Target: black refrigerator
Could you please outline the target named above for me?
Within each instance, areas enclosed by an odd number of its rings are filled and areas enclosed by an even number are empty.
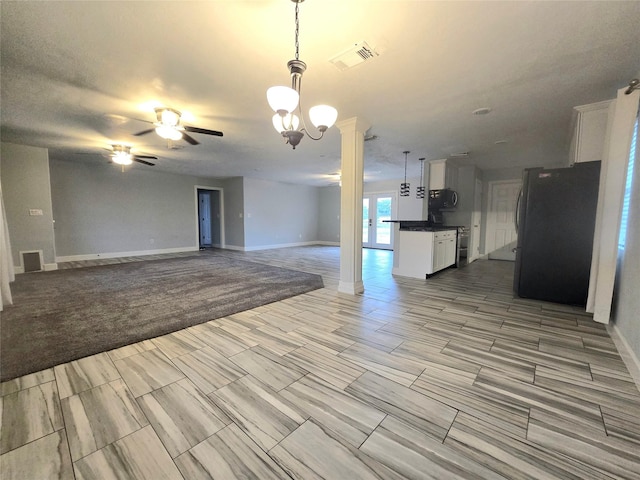
[[[585,306],[587,300],[598,195],[600,166],[600,161],[579,163],[570,168],[548,169],[539,168],[525,169],[523,176],[523,184],[516,211],[517,244],[514,283],[514,292],[521,297],[573,305]]]

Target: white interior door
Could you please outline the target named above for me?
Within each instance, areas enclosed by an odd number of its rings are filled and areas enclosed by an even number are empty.
[[[379,193],[381,194],[368,194],[363,197],[363,247],[370,248],[393,250],[393,224],[384,222],[384,220],[391,220],[394,209],[395,199],[395,194]]]
[[[515,253],[513,250],[516,246],[517,234],[515,223],[516,202],[521,188],[521,181],[501,181],[499,182],[490,182],[489,195],[489,208],[487,220],[487,230],[486,245],[488,254],[490,259],[494,259],[515,261]]]
[[[471,262],[475,261],[480,255],[480,243],[482,198],[482,181],[478,179],[475,180],[474,199],[474,205],[471,218],[471,226],[469,234],[470,235],[469,242],[468,261]]]
[[[211,195],[209,191],[199,191],[199,206],[198,204],[199,223],[200,247],[212,247],[211,214]]]

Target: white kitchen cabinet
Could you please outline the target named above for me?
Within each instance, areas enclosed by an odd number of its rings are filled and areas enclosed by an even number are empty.
[[[455,264],[457,231],[453,229],[442,231],[414,231],[400,230],[398,247],[393,254],[398,256],[397,267],[393,267],[392,274],[422,279],[443,269]]]
[[[441,159],[437,160],[430,160],[428,169],[429,175],[428,182],[429,190],[438,190],[448,188],[455,190],[457,187],[457,167],[449,161],[445,159]]]
[[[574,107],[575,113],[575,126],[570,149],[570,154],[569,165],[581,162],[598,161],[602,160],[608,116],[608,111],[611,101],[605,101],[596,103]]]
[[[430,274],[434,273],[454,264],[456,260],[456,230],[447,230],[447,231],[434,232],[433,265],[431,271],[426,272]]]

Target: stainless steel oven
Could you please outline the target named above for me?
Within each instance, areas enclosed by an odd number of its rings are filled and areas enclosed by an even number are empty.
[[[460,226],[458,228],[457,237],[456,260],[456,267],[460,268],[468,264],[468,249],[469,231],[469,227]]]

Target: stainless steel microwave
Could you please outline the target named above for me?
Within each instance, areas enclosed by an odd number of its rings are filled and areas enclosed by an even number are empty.
[[[434,210],[454,208],[456,207],[458,201],[458,197],[457,192],[451,189],[441,189],[437,190],[429,190],[429,209],[434,209]]]

